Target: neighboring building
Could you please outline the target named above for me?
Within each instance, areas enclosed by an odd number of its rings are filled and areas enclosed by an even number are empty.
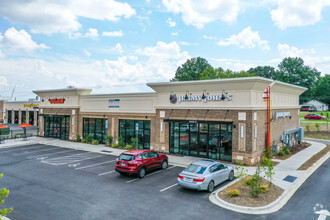
[[[104,137],[111,134],[117,142],[119,135],[123,137],[125,144],[131,144],[131,138],[138,137],[138,146],[171,153],[229,161],[244,160],[245,163],[256,163],[265,149],[266,133],[266,104],[263,100],[263,93],[266,87],[272,84],[271,91],[271,96],[274,116],[272,120],[272,143],[282,147],[283,141],[289,145],[293,145],[299,141],[299,95],[306,91],[306,88],[275,81],[259,77],[244,78],[177,82],[147,83],[156,92],[146,93],[112,94],[91,95],[91,89],[70,88],[62,89],[32,91],[40,97],[39,135],[70,140],[74,140],[78,133],[82,138],[90,135],[99,142],[104,143]]]
[[[4,100],[0,100],[0,123],[3,123],[4,119],[3,121],[4,117],[3,119],[4,115],[3,112],[4,114],[4,107],[3,109],[4,104]]]
[[[3,115],[4,123],[14,124],[18,124],[27,123],[32,125],[37,126],[38,124],[39,101],[35,100],[30,100],[28,101],[5,101],[3,107],[3,111],[4,111]]]
[[[312,100],[308,102],[307,102],[301,105],[304,106],[309,106],[307,105],[315,107],[317,111],[328,111],[328,109],[329,109],[327,104],[316,100]]]

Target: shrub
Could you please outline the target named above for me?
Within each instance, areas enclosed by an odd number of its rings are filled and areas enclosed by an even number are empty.
[[[315,128],[316,126],[317,131],[320,131],[320,125],[317,123],[315,123]]]
[[[111,146],[113,142],[113,137],[111,136],[107,136],[109,135],[105,136],[105,141],[107,146]]]
[[[248,186],[250,186],[252,182],[252,177],[248,177],[244,180],[244,184]]]
[[[269,191],[268,185],[261,185],[260,187],[260,191],[261,193],[265,193]]]
[[[232,189],[234,190],[230,190],[227,192],[229,197],[235,197],[240,196],[240,191],[237,189]]]
[[[137,139],[135,138],[131,138],[132,146],[134,149],[137,149]]]
[[[113,148],[118,148],[120,146],[117,144],[118,143],[112,145]]]
[[[94,145],[98,145],[99,144],[98,140],[95,140],[91,143]]]
[[[259,195],[261,191],[260,192],[260,187],[262,180],[262,178],[260,176],[261,171],[260,166],[258,166],[255,173],[252,178],[251,184],[250,187],[251,185],[251,190],[250,194],[254,197],[259,197]]]
[[[7,198],[10,192],[8,189],[4,188],[0,189],[0,205],[4,204],[5,200],[5,198]],[[0,209],[0,216],[6,216],[8,214],[10,214],[13,209],[14,208],[2,208],[4,209]],[[0,174],[0,180],[3,176],[3,174]],[[0,218],[1,220],[1,217]]]
[[[247,177],[247,173],[248,171],[245,167],[244,169],[244,164],[239,160],[235,161],[237,162],[238,166],[235,167],[236,172],[234,173],[236,173],[236,177],[240,180],[242,180],[246,175]],[[240,186],[241,188],[241,185]]]
[[[83,143],[87,143],[86,139],[84,137],[84,140],[83,138],[81,142]]]
[[[77,142],[81,142],[81,138],[79,134],[77,134],[75,140]]]
[[[126,145],[125,148],[126,150],[130,150],[134,148],[130,145]]]
[[[282,150],[280,151],[279,151],[278,155],[280,156],[284,156],[285,154],[286,153]]]
[[[119,147],[123,148],[124,146],[124,140],[122,136],[120,135],[118,138],[118,143]]]
[[[93,139],[91,135],[88,135],[85,137],[86,143],[92,143]]]
[[[288,146],[284,146],[282,150],[286,155],[292,154],[291,153]]]
[[[266,148],[263,152],[263,157],[265,157],[269,159],[271,159],[273,157],[273,153],[272,150],[267,151],[269,150],[267,149]]]
[[[267,158],[268,157],[263,157],[262,162],[262,164],[268,166],[269,164],[273,164],[272,160]]]
[[[306,130],[309,131],[310,131],[310,125],[306,125]]]
[[[264,173],[264,177],[267,178],[268,182],[269,180],[269,186],[271,186],[273,178],[273,177],[275,174],[273,163],[271,160],[263,167]]]

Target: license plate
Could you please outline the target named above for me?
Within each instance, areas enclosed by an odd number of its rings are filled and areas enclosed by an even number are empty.
[[[126,166],[126,163],[121,163],[122,166]]]
[[[193,180],[194,179],[190,178],[185,177],[184,180],[188,182],[192,182]]]

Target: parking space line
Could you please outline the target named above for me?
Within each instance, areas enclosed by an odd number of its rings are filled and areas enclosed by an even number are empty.
[[[175,184],[174,184],[159,191],[162,192],[175,186],[179,184],[177,183]]]
[[[77,151],[75,150],[66,150],[62,151],[51,153],[40,155],[32,156],[26,158],[28,159],[36,158],[40,157],[52,155],[61,153],[68,152]],[[53,150],[55,149],[50,149]],[[56,148],[55,150],[57,150]]]
[[[85,153],[77,154],[65,156],[64,157],[60,157],[43,160],[41,162],[48,164],[57,166],[80,161],[97,158],[100,157],[105,156],[103,155],[91,157],[85,157],[89,155],[84,155],[82,154],[87,154],[92,152],[87,152]]]
[[[177,166],[173,166],[171,167],[170,167],[165,170],[161,170],[145,175],[145,177],[146,177],[156,174],[160,172],[168,170],[173,168]],[[137,178],[127,181],[127,183],[130,183],[140,179],[142,178]]]
[[[115,170],[107,172],[99,174],[97,175],[100,176],[108,174],[115,172]]]
[[[74,169],[77,170],[87,168],[100,165],[103,164],[110,163],[115,161],[117,160],[113,160],[105,162],[102,163],[94,164],[82,167],[76,168]]]
[[[6,151],[0,151],[0,153],[4,153],[8,152],[17,151],[31,149],[39,148],[44,147],[46,146],[39,146],[37,147],[27,147],[18,149],[14,149]]]
[[[13,156],[18,156],[31,153],[41,152],[45,151],[49,151],[49,149],[44,149],[42,150],[38,150],[40,151],[36,150],[38,151],[26,152],[17,154],[13,154]]]

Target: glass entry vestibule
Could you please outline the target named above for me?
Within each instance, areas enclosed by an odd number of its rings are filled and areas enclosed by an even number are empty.
[[[51,137],[63,139],[69,139],[70,127],[70,116],[44,116],[44,128],[45,134],[44,132],[45,137]]]
[[[226,161],[232,161],[232,123],[224,122],[191,121],[168,120],[170,127],[170,153],[180,154],[185,155],[208,158]]]

